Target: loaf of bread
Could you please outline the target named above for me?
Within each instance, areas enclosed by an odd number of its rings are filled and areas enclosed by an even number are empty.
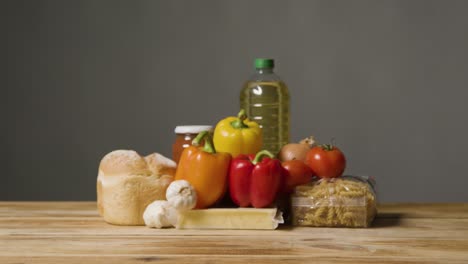
[[[144,225],[143,214],[148,204],[156,200],[164,200],[167,187],[173,180],[176,168],[176,163],[160,154],[156,153],[143,157],[133,150],[116,150],[106,155],[101,161],[99,168],[97,180],[97,199],[99,212],[106,222],[118,225]]]

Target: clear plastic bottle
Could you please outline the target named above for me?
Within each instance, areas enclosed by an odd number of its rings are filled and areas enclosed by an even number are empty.
[[[283,145],[289,143],[289,94],[288,89],[284,82],[274,72],[274,59],[255,59],[254,63],[256,72],[245,84],[240,95],[240,107],[245,110],[249,119],[257,122],[262,127],[263,133],[263,148],[268,150],[275,154],[277,154]]]

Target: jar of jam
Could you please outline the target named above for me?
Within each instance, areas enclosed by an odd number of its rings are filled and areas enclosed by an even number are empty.
[[[173,159],[177,164],[184,149],[191,146],[192,141],[197,135],[199,133],[203,131],[208,131],[213,132],[213,126],[201,125],[191,125],[187,126],[177,126],[175,129],[176,138],[172,148],[173,152]]]

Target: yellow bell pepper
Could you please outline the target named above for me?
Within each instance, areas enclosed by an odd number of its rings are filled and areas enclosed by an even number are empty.
[[[237,157],[240,154],[254,154],[260,151],[263,143],[262,130],[257,123],[248,119],[243,108],[239,113],[237,117],[228,117],[220,121],[216,126],[213,139],[216,149],[220,152],[225,152],[230,153],[233,157]]]

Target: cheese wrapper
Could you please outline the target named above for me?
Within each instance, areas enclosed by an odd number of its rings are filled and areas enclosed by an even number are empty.
[[[281,211],[280,211],[275,208],[264,208],[260,209],[254,208],[211,208],[213,209],[190,210],[180,214],[176,226],[179,229],[262,229],[269,230],[276,229],[280,223],[284,223]]]

